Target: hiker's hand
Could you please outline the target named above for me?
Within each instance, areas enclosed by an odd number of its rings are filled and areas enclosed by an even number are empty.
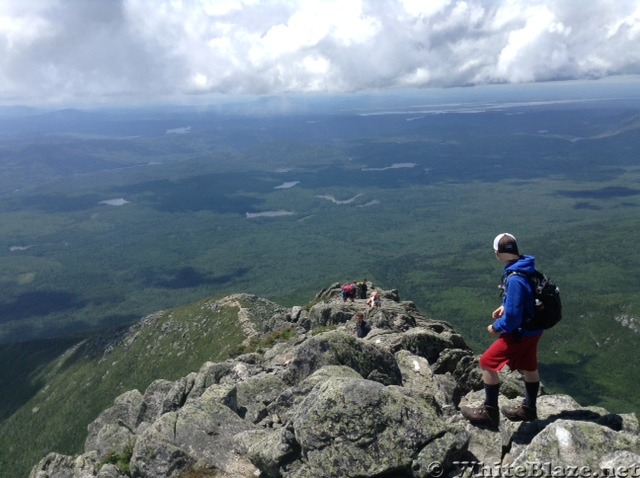
[[[495,336],[499,335],[497,334],[499,333],[495,331],[493,327],[493,324],[490,324],[487,328],[488,331],[490,335]]]
[[[502,304],[500,307],[493,311],[492,316],[493,319],[496,319],[503,316],[504,314],[504,307]]]

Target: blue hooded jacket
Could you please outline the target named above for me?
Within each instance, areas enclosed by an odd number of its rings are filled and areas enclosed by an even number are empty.
[[[497,332],[510,334],[517,333],[524,337],[531,337],[541,335],[544,329],[532,330],[527,330],[522,328],[522,324],[527,320],[533,317],[535,310],[535,301],[533,287],[530,281],[526,276],[519,274],[513,274],[513,272],[520,272],[526,274],[531,273],[535,271],[535,259],[533,256],[523,255],[520,259],[507,265],[504,269],[503,276],[504,294],[503,298],[504,314],[494,322],[493,327]]]

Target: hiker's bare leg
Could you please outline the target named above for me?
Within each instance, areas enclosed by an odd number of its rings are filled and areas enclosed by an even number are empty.
[[[483,382],[487,385],[496,385],[500,383],[499,374],[495,371],[482,368],[482,374]]]
[[[540,380],[539,373],[537,369],[533,371],[523,371],[524,379],[525,382],[539,382]]]

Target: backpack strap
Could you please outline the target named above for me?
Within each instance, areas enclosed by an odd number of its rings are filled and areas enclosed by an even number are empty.
[[[509,273],[504,275],[503,281],[499,287],[501,288],[501,296],[503,296],[506,290],[506,285],[507,281],[511,276],[516,275],[522,276],[527,278],[529,283],[531,287],[531,295],[535,305],[537,300],[536,297],[538,282],[542,276],[542,275],[539,271],[535,270],[534,272],[530,273],[519,271],[509,271]],[[533,316],[529,317],[523,317],[523,319],[521,327],[523,327],[526,322],[532,320]]]
[[[535,285],[532,279],[529,274],[519,271],[510,271],[503,275],[502,282],[498,286],[500,293],[500,298],[504,295],[506,291],[507,282],[510,277],[514,275],[519,275],[527,278],[532,286],[535,293]]]

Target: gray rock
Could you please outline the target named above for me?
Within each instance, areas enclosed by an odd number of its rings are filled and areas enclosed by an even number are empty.
[[[354,310],[350,303],[334,302],[327,303],[321,302],[311,307],[308,314],[308,323],[311,329],[316,328],[348,323],[352,318],[354,314]]]
[[[252,377],[237,385],[237,405],[242,412],[244,418],[254,423],[258,423],[268,415],[267,407],[274,401],[287,386],[280,378],[274,375],[265,373]]]
[[[217,402],[227,407],[235,413],[239,415],[241,413],[238,406],[237,395],[237,387],[232,385],[214,385],[208,388],[199,398],[199,400],[207,402]]]
[[[400,369],[402,376],[402,382],[405,387],[412,388],[418,390],[425,390],[430,388],[433,384],[433,373],[426,358],[412,353],[406,350],[400,350],[395,355],[396,360]]]
[[[321,300],[326,301],[324,300],[329,300],[334,298],[340,296],[341,290],[341,282],[335,282],[327,287],[322,289],[321,291],[317,293],[314,299],[316,301]]]
[[[96,451],[99,457],[104,458],[112,453],[122,453],[136,440],[136,430],[144,414],[144,398],[136,389],[125,393],[116,398],[113,406],[101,413],[96,420],[88,426],[88,434],[85,443],[85,452]]]
[[[436,361],[432,364],[432,369],[435,374],[454,373],[463,359],[468,358],[473,358],[473,354],[471,350],[465,349],[444,349],[439,355]]]
[[[436,411],[425,402],[414,399],[399,391],[397,387],[387,387],[371,380],[348,378],[332,378],[317,385],[301,403],[293,422],[296,440],[300,446],[305,470],[296,474],[309,473],[313,476],[340,477],[353,476],[374,476],[389,472],[410,469],[414,456],[427,445],[445,432],[446,427]]]
[[[233,436],[252,427],[230,409],[217,400],[203,395],[200,399],[189,402],[178,411],[164,414],[137,439],[131,460],[132,477],[155,477],[159,476],[174,477],[192,469],[216,469],[225,471],[232,466],[232,457],[229,452],[233,447]]]
[[[129,476],[121,470],[119,468],[112,464],[107,463],[100,468],[100,470],[96,476],[96,478],[125,478]]]
[[[271,477],[275,478],[280,477],[287,464],[295,458],[299,456],[299,447],[295,439],[293,432],[290,428],[281,428],[274,430],[269,430],[261,429],[242,432],[235,436],[236,449],[241,455],[245,456],[267,477]]]
[[[414,354],[426,358],[431,365],[436,362],[443,351],[454,348],[458,348],[459,342],[456,335],[446,332],[440,333],[426,327],[416,327],[404,332],[390,333],[376,337],[376,342],[390,351],[394,353],[400,350],[406,350]]]
[[[377,381],[386,384],[401,384],[401,374],[395,359],[392,354],[366,342],[339,331],[331,331],[310,338],[295,349],[293,360],[289,364],[283,378],[286,383],[295,384],[307,377],[320,368],[326,365],[342,365],[350,367],[359,373],[362,377],[367,378],[373,374]]]
[[[298,384],[283,391],[267,408],[271,426],[280,426],[291,422],[299,404],[309,393],[315,386],[332,378],[356,378],[361,380],[362,376],[354,370],[345,366],[329,365],[321,368],[305,379]]]
[[[29,478],[86,478],[96,476],[100,463],[98,454],[94,451],[74,457],[63,455],[56,453],[50,453],[35,466],[30,473]]]
[[[197,464],[197,458],[191,456],[188,449],[184,449],[177,441],[174,431],[178,424],[178,412],[173,412],[164,415],[159,419],[140,436],[136,442],[130,464],[133,477],[148,478],[160,476],[173,477],[192,469]]]
[[[505,461],[512,461],[530,447],[534,439],[550,425],[559,420],[566,420],[572,422],[586,422],[607,428],[615,432],[619,431],[637,437],[636,428],[637,420],[634,415],[625,417],[613,414],[601,408],[580,406],[573,398],[567,395],[545,395],[538,398],[537,406],[538,420],[522,424],[505,422],[505,426],[508,432],[511,441],[508,445],[509,451],[505,456]],[[504,400],[503,403],[512,405],[517,403],[521,400]]]
[[[145,391],[143,398],[143,402],[142,415],[138,427],[143,423],[148,425],[165,412],[164,407],[165,398],[171,391],[174,387],[174,383],[170,381],[162,379],[158,379],[150,384]],[[138,434],[141,430],[137,430]]]
[[[194,384],[194,389],[197,387],[204,390],[213,384],[219,383],[221,379],[229,373],[232,367],[232,363],[228,361],[223,363],[206,362],[200,369],[197,374]]]
[[[413,463],[411,468],[412,476],[416,478],[432,478],[438,471],[432,467],[435,462],[441,467],[442,475],[457,470],[456,464],[464,459],[470,437],[469,433],[462,428],[445,432],[443,436],[437,438],[425,446],[419,453]]]
[[[609,466],[617,459],[631,460],[640,453],[640,440],[637,436],[622,432],[617,432],[609,428],[589,421],[561,420],[553,421],[532,439],[531,443],[518,454],[511,463],[511,467],[519,467],[531,474],[538,472],[539,464],[550,463],[558,469],[567,469],[571,467],[584,467],[592,472],[601,472],[601,465]]]
[[[161,414],[177,410],[184,405],[195,383],[196,377],[196,373],[192,373],[184,377],[183,377],[176,381],[166,394],[162,403]]]

